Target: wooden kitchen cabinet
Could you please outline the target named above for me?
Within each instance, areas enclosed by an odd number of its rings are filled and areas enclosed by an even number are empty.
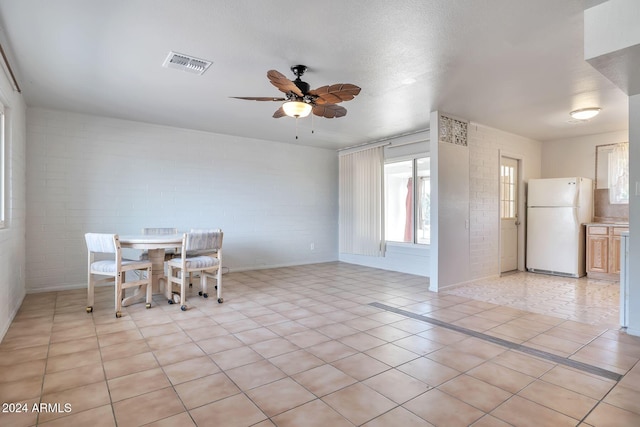
[[[612,260],[610,273],[616,274],[616,280],[619,280],[621,257],[621,232],[628,231],[628,227],[623,228],[621,227],[612,227],[612,235],[611,239],[612,243],[610,248],[611,256],[611,260]]]
[[[628,230],[628,225],[610,224],[587,224],[586,247],[587,245],[586,259],[587,276],[594,279],[618,281],[620,272],[620,245],[621,233]]]

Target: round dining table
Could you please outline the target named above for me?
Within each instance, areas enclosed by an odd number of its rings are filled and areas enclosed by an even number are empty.
[[[147,250],[149,258],[152,264],[152,281],[153,293],[161,293],[160,285],[164,283],[164,294],[167,299],[171,299],[172,297],[170,286],[166,286],[166,280],[164,272],[165,249],[178,249],[182,247],[183,233],[175,234],[147,234],[125,235],[118,235],[122,248],[126,248]],[[139,288],[134,294],[128,297],[123,300],[123,306],[129,305],[144,297],[144,292]]]

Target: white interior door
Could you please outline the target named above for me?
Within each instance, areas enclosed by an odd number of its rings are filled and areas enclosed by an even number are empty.
[[[500,174],[500,202],[501,240],[500,269],[501,273],[517,270],[518,266],[518,227],[520,223],[518,219],[518,160],[506,157],[501,157]]]

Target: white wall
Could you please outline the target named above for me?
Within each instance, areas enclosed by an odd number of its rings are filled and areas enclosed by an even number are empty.
[[[429,265],[430,245],[411,245],[390,243],[386,245],[385,257],[375,257],[351,254],[340,253],[340,261],[360,265],[387,270],[396,271],[404,273],[427,277],[429,276]]]
[[[636,232],[640,229],[640,196],[637,189],[640,184],[640,94],[629,96],[629,123],[630,127],[629,132],[630,151],[629,155],[630,159],[629,166],[630,197],[629,204],[630,215],[629,220],[630,225],[629,258],[629,292],[628,296],[629,304],[629,323],[627,331],[629,334],[640,336],[640,264],[636,261],[640,259],[640,233]]]
[[[0,100],[5,107],[7,137],[6,141],[5,184],[6,198],[5,219],[7,223],[6,228],[0,230],[0,341],[5,334],[25,295],[25,194],[26,190],[25,175],[25,105],[22,97],[18,92],[14,91],[5,73],[0,70]]]
[[[542,178],[551,178],[570,177],[575,176],[595,179],[595,160],[596,146],[601,145],[612,144],[629,141],[629,136],[628,131],[621,131],[570,138],[566,139],[546,141],[542,143]]]
[[[464,147],[447,147],[452,144],[439,143],[437,131],[432,131],[431,153],[432,179],[432,227],[437,227],[435,247],[433,232],[431,258],[430,289],[434,291],[449,286],[481,278],[499,275],[500,238],[499,205],[499,172],[500,156],[505,155],[519,159],[521,164],[521,175],[525,183],[531,178],[539,178],[541,169],[541,142],[533,140],[475,123],[468,123],[468,153],[463,153]],[[525,224],[523,220],[519,230],[519,268],[524,269]],[[466,189],[456,184],[457,192],[454,201],[448,191],[454,181],[459,181],[461,176],[469,182]],[[432,127],[438,120],[438,112],[432,112],[431,117]],[[520,213],[524,212],[524,198],[520,199]],[[434,196],[434,174],[437,174],[436,192]],[[467,211],[468,218],[463,218],[461,212]],[[449,239],[451,235],[458,236],[453,240]]]
[[[223,265],[232,271],[331,261],[337,260],[338,161],[336,151],[147,124],[43,109],[28,109],[27,114],[27,235],[26,249],[29,263],[26,280],[27,291],[43,291],[86,286],[86,249],[83,236],[85,232],[137,233],[143,227],[171,226],[181,229],[219,227],[225,232]]]
[[[438,219],[439,239],[437,244],[438,252],[438,287],[469,281],[470,277],[470,229],[469,225],[470,215],[470,147],[457,145],[449,143],[438,143],[439,147],[438,168],[438,200],[439,204]]]

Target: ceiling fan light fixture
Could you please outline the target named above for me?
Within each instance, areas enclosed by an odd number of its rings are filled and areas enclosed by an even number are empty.
[[[588,120],[598,115],[602,108],[594,107],[588,107],[590,108],[585,108],[572,111],[570,114],[571,117],[577,120]]]
[[[307,103],[299,101],[288,101],[283,104],[282,108],[287,116],[298,118],[307,117],[310,113],[312,109],[311,105]]]

